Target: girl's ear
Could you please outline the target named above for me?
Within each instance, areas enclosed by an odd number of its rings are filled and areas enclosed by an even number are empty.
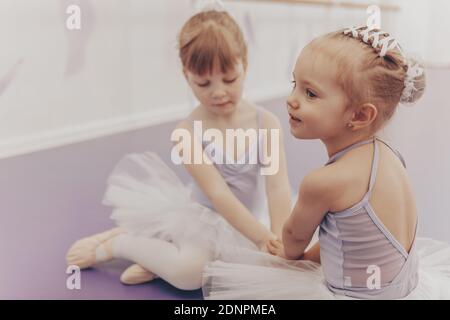
[[[378,110],[377,109],[373,104],[369,103],[365,103],[359,107],[354,111],[352,120],[349,123],[349,128],[350,126],[353,130],[366,128],[370,126],[376,119],[378,114]]]

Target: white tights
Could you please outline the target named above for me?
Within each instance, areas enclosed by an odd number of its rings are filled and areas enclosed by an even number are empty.
[[[183,290],[192,290],[199,289],[202,284],[202,274],[204,266],[212,259],[212,254],[205,249],[187,243],[179,248],[172,243],[163,240],[132,236],[128,234],[122,234],[115,237],[112,242],[113,257],[132,261],[140,265],[176,287]]]

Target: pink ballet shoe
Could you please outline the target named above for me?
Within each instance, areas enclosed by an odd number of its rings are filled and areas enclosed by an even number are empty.
[[[95,264],[100,262],[104,262],[112,259],[113,256],[111,244],[107,241],[124,232],[124,230],[120,228],[115,228],[110,230],[88,237],[82,239],[75,242],[69,249],[66,256],[67,265],[75,265],[82,269],[88,268]],[[98,246],[102,246],[104,250],[104,254],[100,257],[97,257],[96,253]]]
[[[132,285],[145,283],[153,280],[158,277],[157,276],[151,272],[145,269],[138,264],[133,264],[125,270],[122,274],[120,278],[121,282],[128,285]]]

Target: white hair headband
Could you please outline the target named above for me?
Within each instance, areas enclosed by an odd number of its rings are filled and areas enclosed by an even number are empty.
[[[411,102],[414,92],[419,90],[414,86],[416,78],[417,78],[423,75],[424,69],[416,62],[406,57],[396,39],[391,36],[387,33],[382,31],[376,31],[365,26],[360,28],[352,27],[344,30],[344,34],[360,40],[376,49],[380,49],[379,56],[384,57],[388,51],[397,48],[403,57],[405,65],[407,66],[407,70],[404,83],[405,88],[402,93],[400,103],[407,104]],[[380,40],[380,36],[385,36],[385,37]],[[368,41],[372,38],[372,42]]]
[[[402,52],[400,48],[396,39],[391,36],[387,33],[382,31],[375,32],[374,29],[370,29],[367,27],[361,27],[359,28],[353,27],[344,30],[344,34],[347,35],[351,33],[352,37],[359,39],[368,44],[370,44],[369,42],[370,38],[374,38],[371,44],[373,48],[381,49],[380,54],[379,52],[380,57],[384,57],[388,51],[393,49],[397,47]],[[381,35],[387,36],[380,40]]]
[[[207,11],[211,10],[220,11],[225,11],[225,7],[224,3],[220,0],[202,0],[197,2],[197,7],[199,10],[200,11]]]

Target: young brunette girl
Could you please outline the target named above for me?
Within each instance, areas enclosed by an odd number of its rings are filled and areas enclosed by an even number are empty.
[[[216,259],[223,259],[222,255],[225,251],[230,257],[235,248],[244,247],[253,250],[265,250],[270,240],[281,236],[282,227],[291,209],[289,184],[281,135],[260,135],[246,147],[226,150],[217,142],[211,143],[194,134],[195,124],[201,124],[203,130],[214,129],[225,137],[227,129],[281,131],[277,117],[242,98],[247,66],[247,48],[240,28],[230,15],[224,11],[210,10],[195,15],[186,22],[179,35],[179,52],[186,80],[200,104],[187,118],[178,124],[176,129],[191,135],[191,150],[177,143],[175,157],[185,158],[186,153],[194,155],[195,150],[202,150],[202,157],[211,161],[183,163],[195,182],[193,190],[186,187],[160,158],[150,152],[128,155],[118,164],[109,178],[104,203],[114,208],[112,217],[120,227],[75,242],[67,253],[67,263],[85,268],[117,257],[136,262],[121,275],[122,282],[129,284],[141,283],[160,277],[180,289],[191,290],[200,288],[204,265]],[[279,147],[279,163],[277,172],[263,177],[261,169],[268,163],[262,161],[262,155],[269,154],[274,146]],[[270,217],[270,229],[260,221],[265,220],[264,205],[267,200]]]

